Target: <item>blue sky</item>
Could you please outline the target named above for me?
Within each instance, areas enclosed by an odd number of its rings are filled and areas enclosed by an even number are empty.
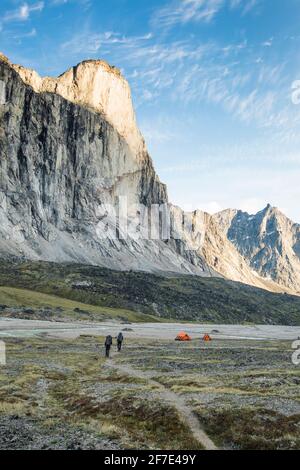
[[[112,0],[108,1],[96,0],[0,0],[0,49],[13,61],[33,68],[43,75],[56,75],[85,58],[102,58],[121,69],[131,85],[139,123],[161,179],[168,184],[170,200],[187,209],[201,208],[212,212],[229,207],[255,212],[269,203],[278,207],[296,221],[300,222],[300,105],[292,103],[292,84],[300,78],[300,0]]]

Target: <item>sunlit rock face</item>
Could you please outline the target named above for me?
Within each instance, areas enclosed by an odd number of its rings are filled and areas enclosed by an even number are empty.
[[[280,285],[292,290],[296,292],[300,292],[300,228],[299,224],[295,224],[276,208],[268,205],[265,209],[254,215],[250,215],[244,212],[228,210],[214,216],[215,220],[229,240],[246,260],[253,270],[265,278],[271,279]]]
[[[2,256],[13,255],[26,258],[59,261],[73,261],[105,265],[112,268],[154,270],[205,274],[209,272],[202,257],[196,256],[193,265],[178,240],[183,256],[161,239],[152,239],[146,235],[146,239],[120,235],[115,229],[115,219],[109,208],[114,207],[120,198],[127,197],[128,217],[134,221],[142,205],[150,210],[153,205],[168,205],[166,187],[159,181],[141,137],[138,150],[137,140],[125,138],[107,118],[107,114],[88,106],[75,103],[54,92],[44,91],[44,82],[34,72],[28,71],[12,65],[3,59],[0,63],[0,78],[6,85],[6,104],[1,106],[0,149],[0,243]],[[119,91],[123,86],[128,98],[124,79],[115,73],[105,72],[114,82],[120,80]],[[108,231],[104,234],[101,229],[104,216]],[[135,126],[135,136],[141,136]],[[135,124],[134,114],[130,126]],[[124,125],[123,133],[129,132]],[[128,112],[133,113],[131,104]],[[113,105],[108,105],[108,109],[113,109]],[[119,117],[119,127],[122,121]]]
[[[129,86],[118,70],[101,61],[86,61],[70,69],[58,78],[42,78],[35,72],[11,63],[0,54],[0,80],[5,86],[6,103],[0,105],[0,255],[60,262],[64,261],[96,264],[118,269],[132,269],[148,271],[186,273],[207,276],[223,276],[229,279],[273,290],[280,290],[275,276],[267,280],[268,272],[260,269],[251,262],[251,256],[240,248],[235,236],[229,237],[236,211],[214,217],[199,210],[188,214],[169,202],[165,185],[160,182],[137,125]],[[121,225],[116,226],[120,197],[127,200],[126,225],[138,228],[137,233],[125,233]],[[153,221],[150,214],[158,208],[160,215]],[[294,244],[299,253],[299,242],[296,236]],[[163,215],[169,222],[164,226]]]
[[[177,238],[180,231],[182,231],[181,239],[185,240],[185,248],[189,247],[194,256],[200,256],[205,259],[206,263],[210,267],[212,276],[216,272],[228,279],[233,280],[277,292],[282,291],[282,288],[276,285],[274,281],[258,274],[248,263],[242,253],[240,253],[229,239],[217,215],[213,216],[209,214],[199,210],[189,213],[183,212],[180,208],[172,206],[171,210],[172,216],[171,218],[173,226],[172,238]],[[184,220],[184,230],[181,229]]]
[[[35,71],[30,70],[18,65],[12,65],[26,84],[31,86],[37,93],[47,92],[55,93],[72,102],[83,106],[100,113],[115,129],[125,139],[132,150],[135,157],[142,158],[146,150],[144,141],[140,132],[137,126],[136,119],[132,103],[130,87],[117,68],[111,66],[104,61],[96,60],[87,60],[71,68],[57,78],[46,77],[42,79]]]

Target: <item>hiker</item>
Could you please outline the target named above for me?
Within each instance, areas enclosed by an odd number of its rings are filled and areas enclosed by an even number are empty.
[[[117,346],[118,352],[120,352],[122,348],[122,344],[124,340],[124,338],[122,332],[120,332],[117,337]]]
[[[110,349],[112,345],[112,336],[110,335],[109,334],[106,338],[105,343],[106,357],[109,358],[110,353]]]

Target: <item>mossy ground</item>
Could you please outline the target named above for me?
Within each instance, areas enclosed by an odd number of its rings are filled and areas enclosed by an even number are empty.
[[[140,314],[134,311],[120,308],[101,307],[72,300],[27,289],[16,288],[12,287],[0,286],[0,304],[11,307],[0,313],[3,316],[19,317],[27,319],[42,319],[69,320],[78,321],[82,320],[91,321],[103,321],[109,319],[113,319],[134,322],[144,322],[146,321],[155,322],[159,320],[146,314]],[[20,311],[15,311],[11,309],[18,309],[19,307]]]
[[[85,441],[91,442],[92,448],[192,449],[201,447],[193,438],[188,428],[181,422],[175,409],[169,404],[157,398],[155,389],[145,381],[136,378],[122,375],[104,367],[105,361],[103,354],[103,338],[92,338],[85,337],[72,341],[64,341],[44,339],[10,339],[7,343],[7,367],[0,367],[0,448],[70,448],[70,440],[66,441],[65,430],[76,436],[81,432],[77,447],[87,448]],[[12,435],[9,418],[21,420],[30,420],[31,426],[35,427],[38,435],[30,441],[23,441],[17,434],[10,442],[5,434]]]
[[[291,364],[291,345],[286,341],[270,342],[219,340],[206,345],[198,341],[186,344],[154,340],[126,340],[124,351],[110,360],[114,364],[126,365],[135,369],[144,371],[144,379],[124,374],[106,365],[103,355],[103,337],[81,337],[76,340],[60,340],[44,338],[18,339],[10,338],[7,342],[7,366],[0,369],[0,448],[89,448],[194,449],[202,447],[194,439],[187,425],[182,422],[174,406],[162,399],[159,388],[148,382],[147,376],[184,398],[186,403],[194,410],[207,433],[219,447],[231,449],[292,449],[300,447],[299,385],[300,381],[300,368]]]
[[[86,319],[88,311],[90,320],[98,320],[102,318],[119,318],[140,321],[174,320],[234,324],[271,324],[300,325],[300,297],[272,293],[241,284],[215,278],[203,278],[196,276],[163,276],[140,272],[120,272],[94,266],[32,262],[15,263],[2,261],[0,269],[0,303],[13,306],[14,296],[20,305],[32,307],[30,303],[31,292],[47,294],[49,298],[33,296],[35,309],[42,305],[63,309],[64,314],[69,317],[73,316],[77,319]],[[73,302],[80,303],[82,312],[73,312]],[[18,292],[8,291],[6,287],[24,289]],[[42,318],[47,312],[34,312]],[[56,312],[57,317],[61,314]]]
[[[144,341],[142,353],[139,345],[132,346],[124,358],[118,359],[150,374],[157,381],[184,398],[198,416],[206,432],[219,447],[229,449],[300,449],[300,368],[292,364],[291,358],[292,352],[290,342],[284,341],[217,340],[210,343],[194,342],[184,344],[148,341],[146,346]]]

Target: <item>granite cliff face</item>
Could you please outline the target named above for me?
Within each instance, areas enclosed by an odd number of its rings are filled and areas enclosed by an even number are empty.
[[[8,59],[0,54],[0,79],[5,85],[6,102],[0,106],[0,256],[36,259],[60,262],[75,262],[95,264],[117,269],[129,269],[197,274],[207,276],[220,276],[275,291],[285,290],[278,285],[277,274],[270,276],[266,268],[262,269],[252,261],[254,251],[240,247],[239,221],[235,226],[236,211],[230,211],[214,216],[198,211],[186,213],[168,201],[167,190],[156,174],[144,141],[136,123],[129,86],[118,70],[101,61],[86,61],[72,68],[58,78],[42,78],[35,72],[10,63]],[[128,225],[135,225],[142,236],[125,235],[120,224],[115,231],[115,214],[111,208],[121,209],[116,203],[126,195],[129,210],[127,218]],[[160,215],[155,223],[149,221],[149,213],[158,207]],[[300,252],[299,233],[296,229],[297,234],[293,236],[295,253]],[[170,226],[165,235],[162,218],[164,212]],[[158,237],[148,236],[154,232],[160,232]]]
[[[114,93],[116,79],[121,83],[115,87],[124,91],[124,97],[120,96],[120,109],[129,103],[128,87],[123,79],[101,62],[85,62],[73,70],[73,76],[78,78],[79,69],[84,81],[95,85],[98,91],[102,86],[95,84],[96,76],[101,81],[102,74],[110,74],[112,81],[111,87],[105,82],[101,103],[96,104],[88,94],[78,101],[82,104],[74,104],[73,87],[85,90],[85,86],[72,83],[69,87],[64,84],[70,79],[70,71],[66,73],[67,80],[59,78],[67,88],[53,90],[55,79],[39,79],[37,73],[12,65],[3,56],[0,65],[0,80],[6,84],[6,104],[0,107],[0,248],[2,256],[13,255],[26,258],[59,261],[71,261],[99,264],[120,269],[135,269],[209,273],[204,258],[187,253],[179,240],[177,251],[162,240],[140,239],[129,237],[116,237],[112,234],[114,218],[109,212],[109,205],[115,206],[118,197],[128,197],[129,216],[133,219],[137,216],[134,207],[139,204],[149,207],[168,203],[166,188],[159,180],[138,129],[127,139],[126,134],[135,123],[131,102],[128,110],[123,110],[123,118],[112,112],[114,99],[109,97]],[[105,216],[109,235],[103,238],[99,230],[99,224]],[[64,99],[65,89],[72,95],[72,100]],[[126,125],[126,115],[132,118]]]
[[[108,63],[98,60],[87,60],[71,68],[57,78],[48,77],[44,78],[40,77],[35,71],[27,69],[19,65],[10,64],[18,73],[24,83],[32,87],[36,93],[45,93],[45,92],[58,94],[67,100],[99,113],[105,118],[126,141],[132,150],[133,154],[136,158],[141,158],[145,155],[146,149],[144,140],[138,128],[132,103],[130,87],[117,68],[111,67]]]

